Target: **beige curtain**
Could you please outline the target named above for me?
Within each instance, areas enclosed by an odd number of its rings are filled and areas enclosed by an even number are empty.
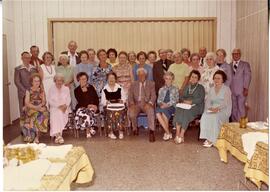
[[[106,49],[115,48],[118,50],[133,51],[137,52],[143,50],[143,51],[158,50],[161,48],[170,49],[179,51],[180,49],[185,47],[190,49],[193,52],[198,52],[199,46],[205,46],[210,51],[215,50],[216,42],[216,25],[215,20],[208,19],[210,20],[193,20],[151,21],[135,21],[137,20],[129,21],[53,21],[52,28],[52,37],[54,41],[52,41],[53,52],[57,56],[63,51],[67,49],[67,45],[70,40],[75,40],[78,44],[78,50],[83,50],[89,48],[93,48],[96,50],[102,48]]]

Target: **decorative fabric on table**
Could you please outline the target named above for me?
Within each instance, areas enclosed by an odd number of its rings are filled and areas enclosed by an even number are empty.
[[[255,183],[258,187],[259,189],[261,186],[261,182],[263,182],[269,185],[269,173],[268,150],[268,144],[261,142],[257,142],[254,153],[251,158],[251,159],[247,161],[244,168],[245,176]]]
[[[250,132],[242,135],[243,145],[243,147],[244,149],[247,154],[247,158],[250,160],[253,155],[253,154],[255,150],[256,143],[260,141],[268,144],[268,135],[267,133],[255,132]]]
[[[227,162],[227,151],[230,151],[232,155],[233,155],[239,160],[245,163],[246,163],[247,159],[247,154],[243,148],[242,135],[249,132],[259,132],[268,133],[268,130],[255,130],[248,127],[244,129],[243,129],[239,127],[239,123],[224,123],[222,127],[218,138],[215,146],[218,148],[220,157],[222,161]]]

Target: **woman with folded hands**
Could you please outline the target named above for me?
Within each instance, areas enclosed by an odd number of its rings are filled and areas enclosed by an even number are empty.
[[[214,87],[212,87],[209,91],[209,93],[205,103],[205,110],[202,116],[200,124],[201,131],[200,132],[200,137],[201,139],[205,139],[205,141],[203,145],[205,147],[212,147],[212,146],[216,141],[220,132],[221,125],[224,123],[229,122],[229,118],[231,114],[232,107],[231,92],[229,87],[224,84],[226,82],[227,78],[227,77],[224,71],[219,70],[217,71],[216,71],[213,77],[214,83]]]
[[[189,78],[189,82],[185,87],[183,91],[183,93],[180,97],[180,103],[185,104],[181,106],[180,107],[176,106],[175,114],[173,122],[176,127],[176,136],[174,140],[176,144],[179,144],[184,142],[184,136],[185,132],[188,127],[189,123],[194,120],[197,116],[203,113],[204,105],[205,92],[204,88],[199,82],[201,76],[199,71],[193,69],[190,73]],[[182,107],[185,106],[187,107]]]

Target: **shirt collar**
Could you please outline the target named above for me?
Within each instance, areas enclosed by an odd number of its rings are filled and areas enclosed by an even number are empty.
[[[69,51],[68,50],[68,55],[69,57],[72,56],[71,52]],[[74,55],[77,56],[78,56],[77,52],[76,51]]]
[[[121,87],[118,83],[115,83],[114,90],[111,91],[114,91],[118,89],[118,88],[122,88]],[[111,90],[111,87],[110,89],[108,82],[104,87],[104,89]]]
[[[28,69],[23,63],[20,68],[21,69],[25,69],[30,70],[34,68],[36,67],[30,64],[29,65]]]

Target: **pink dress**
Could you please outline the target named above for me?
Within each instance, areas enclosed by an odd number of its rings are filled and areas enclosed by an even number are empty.
[[[62,132],[68,121],[68,118],[69,108],[63,113],[58,107],[65,104],[68,106],[70,105],[71,100],[70,96],[70,92],[68,87],[64,86],[61,87],[61,89],[58,89],[54,83],[49,90],[48,99],[48,100],[50,107],[50,136],[55,136],[55,135],[60,133],[62,136]]]

